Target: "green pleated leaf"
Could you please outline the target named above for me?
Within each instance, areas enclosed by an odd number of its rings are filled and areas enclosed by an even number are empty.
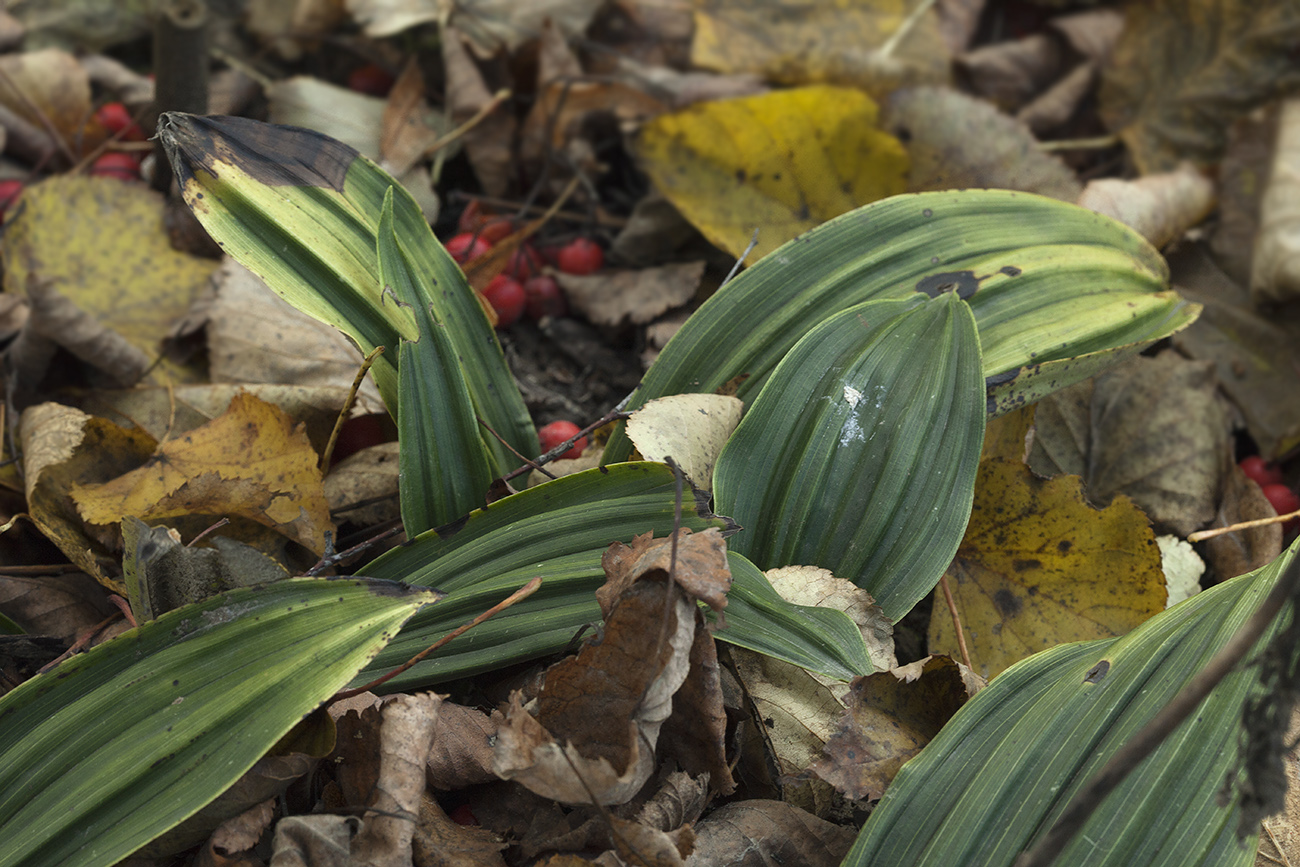
[[[917,757],[904,766],[886,791],[844,863],[845,867],[1010,867],[1019,853],[1048,829],[1078,789],[1192,678],[1256,608],[1297,552],[1295,545],[1274,563],[1203,592],[1153,618],[1122,638],[1058,646],[1015,664],[965,705]],[[1218,794],[1235,763],[1243,700],[1258,689],[1255,670],[1247,666],[1228,676],[1188,719],[1110,795],[1057,860],[1060,866],[1164,867],[1249,865],[1254,859],[1254,845],[1236,842],[1237,807],[1219,807]],[[1280,628],[1275,622],[1264,642]]]
[[[437,599],[434,593],[387,582],[362,579],[300,579],[233,591],[167,613],[20,685],[0,699],[0,865],[110,865],[184,820],[229,787],[299,721],[347,682],[418,608]]]
[[[393,232],[410,269],[416,291],[446,332],[476,410],[505,440],[524,454],[536,454],[537,444],[531,420],[479,301],[456,264],[436,240],[415,201],[392,177],[352,148],[317,132],[234,117],[209,117],[166,112],[160,120],[159,133],[187,205],[223,249],[260,276],[289,303],[350,335],[366,353],[380,344],[390,349],[372,368],[385,401],[395,416],[400,405],[397,372],[399,339],[418,340],[419,332],[411,299],[405,307],[383,293],[377,254],[377,233],[385,196],[393,190]],[[499,471],[515,466],[518,459],[492,437],[483,440]]]
[[[378,232],[378,265],[384,290],[412,307],[419,334],[418,342],[402,339],[399,356],[399,406],[398,410],[400,495],[401,516],[406,532],[413,536],[452,521],[482,505],[494,476],[480,432],[475,410],[450,337],[418,290],[418,277],[393,232],[393,188],[384,197]]]
[[[874,668],[860,630],[850,617],[842,611],[825,607],[795,605],[785,600],[773,587],[761,570],[742,555],[729,550],[728,555],[733,581],[725,612],[726,628],[713,633],[717,639],[795,664],[812,671],[845,680],[872,673]],[[716,615],[708,611],[709,618],[716,621]]]
[[[721,453],[713,475],[717,507],[744,527],[729,543],[763,569],[789,565],[820,565],[868,590],[890,619],[897,620],[930,592],[958,548],[970,513],[985,422],[984,382],[980,372],[980,345],[969,307],[953,292],[936,297],[867,302],[833,316],[810,331],[780,362]]]
[[[935,293],[951,286],[973,309],[984,351],[983,376],[1011,381],[1020,368],[1157,340],[1193,322],[1200,308],[1167,290],[1168,270],[1158,252],[1132,230],[1104,216],[1049,198],[1003,190],[966,190],[898,195],[842,215],[783,245],[724,286],[687,321],[656,359],[628,408],[667,394],[714,391],[738,375],[750,374],[737,393],[745,401],[759,390],[782,357],[812,328],[831,315],[863,301]],[[1060,389],[1091,374],[1087,367],[1074,367],[1036,383]],[[605,461],[623,460],[631,448],[620,428],[606,447]],[[1017,402],[1019,386],[1005,383],[997,405]]]
[[[594,593],[605,581],[600,558],[613,540],[630,543],[636,535],[650,531],[660,538],[671,533],[676,495],[674,476],[664,464],[638,461],[566,476],[511,496],[469,516],[463,523],[424,535],[408,545],[390,552],[359,571],[377,577],[401,576],[401,580],[446,591],[447,595],[436,607],[416,616],[384,652],[356,680],[360,684],[398,665],[513,592],[535,576],[544,578],[539,591],[456,640],[385,685],[386,689],[423,687],[567,649],[585,626],[599,625],[602,617]],[[737,643],[836,677],[850,677],[871,669],[860,634],[847,615],[828,609],[809,609],[784,602],[752,565],[740,569],[727,611],[728,628],[716,634],[723,641],[735,636]],[[695,531],[735,526],[708,513],[687,491],[681,524]]]

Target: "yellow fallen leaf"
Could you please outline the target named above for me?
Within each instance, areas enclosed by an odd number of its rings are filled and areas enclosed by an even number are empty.
[[[134,515],[148,523],[186,515],[244,517],[275,530],[320,555],[324,549],[324,532],[332,529],[317,458],[304,431],[278,408],[247,394],[239,394],[224,414],[175,440],[163,443],[144,466],[103,484],[73,485],[72,496],[82,517],[90,524],[114,525],[125,515]]]
[[[158,358],[164,337],[205,288],[217,263],[173,250],[163,224],[163,197],[144,186],[109,178],[62,176],[48,179],[23,191],[23,208],[4,226],[5,290],[12,292],[26,292],[30,284],[50,286],[85,314],[116,333],[150,359]],[[199,376],[167,361],[155,368],[152,376],[159,381],[195,380]],[[49,334],[57,342],[61,335]]]
[[[1057,644],[1122,635],[1165,608],[1166,592],[1160,553],[1147,517],[1123,494],[1102,510],[1093,509],[1084,499],[1080,477],[1064,475],[1043,481],[1018,460],[995,456],[981,462],[970,524],[947,576],[959,612],[975,673],[992,678],[1016,661]],[[936,594],[929,634],[930,652],[959,654],[953,622],[941,592]]]
[[[738,257],[747,247],[756,228],[759,240],[748,261],[752,262],[799,234],[848,210],[904,191],[909,164],[903,144],[877,127],[877,105],[864,93],[849,88],[814,86],[736,99],[713,101],[659,117],[644,127],[637,141],[637,151],[655,185],[711,242]]]

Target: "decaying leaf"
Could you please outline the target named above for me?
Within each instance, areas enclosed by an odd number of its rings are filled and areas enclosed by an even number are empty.
[[[178,439],[161,444],[146,465],[105,483],[74,483],[71,495],[84,519],[91,525],[114,526],[123,515],[135,515],[148,522],[190,515],[241,516],[278,531],[319,555],[324,549],[325,532],[331,529],[327,505],[321,485],[318,458],[304,432],[276,408],[248,395],[236,396],[226,414]]]
[[[743,409],[743,402],[732,396],[697,394],[682,394],[653,400],[636,410],[627,421],[627,434],[645,460],[661,461],[670,456],[696,487],[705,490],[711,489],[713,467],[723,446],[740,419]]]
[[[89,77],[75,56],[67,52],[53,48],[36,51],[6,53],[0,59],[0,104],[30,123],[44,129],[46,123],[61,139],[61,145],[70,150],[98,144],[105,135],[105,130],[100,129],[95,141],[88,141],[84,135],[86,124],[93,111]]]
[[[6,291],[23,292],[33,287],[48,286],[101,326],[121,336],[150,362],[159,357],[164,339],[205,287],[215,263],[173,251],[163,226],[163,198],[141,184],[124,184],[112,178],[57,176],[24,190],[23,208],[6,223],[4,238]],[[163,381],[193,380],[195,373],[165,359],[151,374]],[[96,335],[82,332],[76,345],[95,345]],[[121,226],[131,226],[131,237],[124,239]],[[47,336],[61,341],[58,331]]]
[[[510,147],[516,124],[512,116],[499,108],[462,138],[465,151],[484,190],[491,195],[502,195],[507,191],[513,157]],[[489,105],[493,98],[480,73],[462,42],[460,31],[446,26],[442,31],[441,45],[447,81],[448,113],[455,124],[464,124]]]
[[[44,403],[25,410],[19,424],[25,467],[26,493],[29,514],[39,530],[76,565],[114,593],[125,596],[118,558],[102,540],[88,535],[71,493],[79,485],[108,481],[139,467],[155,449],[156,441],[141,432],[123,429],[112,423],[54,403]]]
[[[614,610],[620,598],[635,582],[662,575],[671,578],[690,597],[704,602],[716,612],[726,608],[726,594],[731,585],[731,575],[721,531],[713,527],[695,535],[686,527],[677,534],[676,552],[671,538],[654,540],[650,532],[635,537],[631,546],[618,542],[613,542],[602,557],[602,565],[607,577],[606,584],[597,590],[597,598],[606,617]]]
[[[454,790],[497,779],[492,770],[493,742],[502,719],[500,712],[494,712],[491,716],[473,708],[444,701],[441,706],[433,733],[426,774],[430,787],[441,790]]]
[[[361,365],[361,353],[340,331],[294,308],[270,290],[262,279],[229,257],[212,277],[217,294],[206,316],[211,380],[220,383],[279,383],[330,389],[338,395],[334,414],[341,407]],[[367,378],[358,393],[355,415],[385,412],[373,379]]]
[[[441,696],[431,693],[401,695],[383,706],[383,724],[380,731],[380,760],[375,788],[370,797],[364,826],[352,842],[353,855],[357,862],[382,867],[401,867],[411,863],[412,853],[411,846],[415,828],[413,819],[419,815],[421,799],[425,786],[425,766],[441,700]]]
[[[973,693],[971,681],[979,679],[961,664],[948,657],[931,656],[905,666],[854,679],[846,701],[846,709],[839,728],[825,746],[825,755],[812,763],[809,769],[848,797],[858,800],[879,798],[901,766],[924,747]]]
[[[582,276],[559,273],[555,276],[573,307],[596,325],[616,326],[647,323],[671,309],[684,305],[696,295],[706,263],[694,262],[631,270],[607,269],[596,275]]]
[[[1293,47],[1300,28],[1300,8],[1288,0],[1270,0],[1260,3],[1237,0],[1158,0],[1127,6],[1124,32],[1105,73],[1100,95],[1102,117],[1111,130],[1120,134],[1142,174],[1169,170],[1185,159],[1208,165],[1220,157],[1232,119],[1300,84],[1300,69],[1293,62]]]
[[[331,513],[339,522],[370,526],[399,518],[398,493],[399,470],[398,443],[390,442],[364,449],[337,464],[324,479],[324,492],[329,504]]]
[[[759,234],[751,262],[799,234],[853,208],[903,191],[908,156],[896,138],[876,128],[877,106],[864,92],[839,87],[813,86],[698,105],[659,117],[645,126],[637,140],[637,151],[652,181],[711,242],[737,257],[747,248],[756,229]]]
[[[1275,460],[1300,446],[1300,401],[1295,400],[1296,371],[1300,369],[1300,324],[1283,315],[1263,315],[1253,307],[1248,292],[1228,278],[1199,245],[1186,245],[1171,253],[1170,259],[1180,291],[1205,306],[1198,320],[1173,338],[1176,347],[1194,359],[1213,363],[1219,386],[1238,409],[1253,440],[1267,459]]]
[[[1166,592],[1158,548],[1146,516],[1127,497],[1119,496],[1101,512],[1086,504],[1078,476],[1061,476],[1046,480],[1035,477],[1021,461],[995,457],[981,462],[971,520],[954,562],[946,574],[959,611],[974,670],[987,679],[1017,661],[1059,643],[1122,635],[1165,608]],[[938,591],[929,633],[930,652],[959,655],[955,631],[942,595]]]
[[[987,103],[949,89],[923,87],[894,92],[889,98],[885,127],[906,144],[911,163],[908,192],[974,187],[996,187],[1034,192],[1073,202],[1081,189],[1073,171],[1056,157],[1042,152],[1026,126]]]
[[[104,593],[89,576],[81,571],[34,577],[14,575],[0,575],[0,609],[29,634],[57,638],[69,644],[87,630],[107,617],[114,609],[107,601]]]
[[[1122,492],[1132,499],[1160,528],[1184,536],[1212,519],[1219,496],[1220,479],[1229,449],[1229,420],[1218,396],[1212,365],[1188,360],[1169,350],[1153,358],[1135,357],[1093,378],[1041,400],[1035,416],[1036,432],[1028,463],[1041,475],[1068,473],[1082,476],[1089,500],[1100,507]]]
[[[608,618],[601,642],[584,646],[577,657],[558,663],[548,671],[537,705],[537,717],[526,711],[516,692],[508,708],[506,723],[498,732],[494,769],[501,778],[517,781],[534,792],[566,804],[624,803],[639,791],[655,768],[653,750],[661,728],[672,710],[672,696],[687,678],[697,613],[674,584],[661,580],[642,580],[627,589]]]
[[[865,0],[829,5],[807,0],[779,0],[758,5],[742,0],[694,0],[695,23],[691,54],[692,65],[728,73],[754,73],[785,84],[829,82],[851,85],[879,94],[903,84],[936,83],[946,80],[948,53],[933,10],[927,10],[916,22],[907,20],[918,4],[913,0]],[[883,51],[885,45],[900,36],[902,40]]]
[[[825,821],[799,808],[779,801],[751,800],[726,804],[701,821],[696,828],[696,848],[687,862],[688,867],[706,867],[710,865],[731,864],[757,867],[768,864],[799,864],[808,867],[837,867],[849,850],[856,833],[853,829]]]
[[[1189,163],[1183,163],[1174,171],[1148,175],[1131,181],[1115,178],[1107,178],[1090,181],[1079,196],[1076,204],[1111,217],[1135,229],[1156,247],[1161,248],[1180,237],[1188,229],[1198,224],[1211,212],[1216,202],[1214,183]]]
[[[1282,552],[1283,531],[1280,524],[1271,524],[1237,531],[1209,538],[1204,543],[1207,561],[1220,582],[1259,568],[1275,560]],[[1234,465],[1225,475],[1223,495],[1211,527],[1220,527],[1271,517],[1276,514],[1258,484],[1243,473],[1239,466]]]

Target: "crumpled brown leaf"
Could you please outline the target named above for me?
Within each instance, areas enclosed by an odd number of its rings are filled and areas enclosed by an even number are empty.
[[[713,527],[695,535],[686,527],[678,531],[675,571],[671,571],[671,577],[690,597],[704,602],[715,611],[722,612],[726,606],[726,595],[731,585],[731,575],[721,531]],[[631,546],[618,542],[612,543],[602,557],[602,566],[608,581],[595,593],[607,618],[625,592],[638,581],[651,577],[658,571],[668,577],[673,566],[672,536],[655,541],[651,532],[635,537]]]
[[[487,194],[497,196],[504,195],[508,188],[513,157],[510,147],[516,125],[510,113],[499,107],[464,136],[463,145],[480,183]],[[453,27],[445,27],[442,31],[441,45],[447,81],[446,88],[449,114],[456,124],[465,124],[494,99],[462,43],[460,31]]]
[[[804,867],[837,867],[848,852],[857,834],[856,830],[831,823],[784,802],[767,800],[751,800],[725,804],[696,825],[695,850],[687,861],[688,867],[711,867],[724,864],[733,867],[766,867],[773,864],[798,864]]]
[[[826,745],[823,757],[812,763],[809,769],[851,799],[879,798],[903,764],[919,752],[970,697],[976,676],[966,667],[946,656],[931,656],[905,666],[854,679],[840,727]]]
[[[434,729],[426,770],[426,778],[430,787],[441,790],[454,790],[497,779],[492,769],[493,745],[497,730],[503,719],[499,711],[489,715],[478,710],[449,702],[443,702]]]
[[[696,295],[705,266],[705,262],[689,262],[632,270],[608,269],[589,276],[558,274],[554,275],[573,307],[596,325],[615,326],[647,323],[669,310],[687,303]]]
[[[1041,400],[1035,418],[1036,432],[1028,463],[1041,475],[1072,473],[1083,476],[1089,500],[1100,507],[1122,492],[1132,498],[1158,526],[1183,537],[1212,519],[1219,499],[1220,479],[1229,455],[1229,420],[1219,397],[1212,364],[1190,361],[1169,350],[1154,358],[1136,357],[1091,379]]]
[[[687,678],[698,613],[677,586],[661,578],[637,582],[621,596],[605,624],[602,640],[584,646],[577,657],[560,662],[549,670],[537,703],[537,717],[526,711],[516,692],[506,713],[506,725],[499,730],[494,767],[499,777],[516,781],[533,791],[563,803],[624,803],[639,791],[654,770],[654,750],[660,730],[672,711],[672,697]]]

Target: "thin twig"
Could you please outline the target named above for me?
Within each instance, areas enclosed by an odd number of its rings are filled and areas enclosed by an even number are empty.
[[[329,469],[335,447],[342,428],[356,402],[359,390],[367,374],[376,360],[386,349],[381,345],[376,347],[365,356],[355,377],[343,406],[338,415],[325,449],[322,454],[319,466],[323,475]]]
[[[1049,867],[1071,839],[1078,833],[1104,799],[1189,716],[1194,712],[1219,682],[1239,665],[1300,586],[1300,557],[1295,557],[1258,608],[1207,664],[1188,681],[1175,697],[1126,742],[1074,797],[1053,826],[1034,846],[1021,854],[1014,867]]]
[[[500,89],[492,96],[488,103],[478,110],[474,116],[455,129],[437,139],[424,149],[420,158],[424,158],[429,156],[468,133],[481,123],[511,96],[511,91],[507,89]]]
[[[1300,509],[1286,514],[1243,522],[1221,527],[1208,529],[1194,532],[1188,535],[1187,540],[1191,542],[1196,542],[1241,530],[1281,523],[1300,517]]]
[[[582,429],[567,440],[551,449],[535,461],[520,467],[503,476],[502,480],[507,482],[523,474],[533,468],[534,462],[538,468],[563,454],[569,449],[581,438],[608,423],[628,418],[629,414],[616,409],[611,411],[601,418]]]
[[[520,460],[524,461],[526,466],[541,472],[551,479],[556,479],[556,476],[539,464],[522,454],[510,444],[507,440],[494,430],[488,422],[481,417],[476,415],[478,423]]]
[[[972,668],[971,662],[958,610],[946,574],[940,577],[940,585],[950,612],[956,633],[957,641],[963,664],[968,668]]]
[[[224,517],[219,520],[202,531],[191,540],[185,547],[192,548],[203,538],[216,530],[229,524],[231,519]]]
[[[1117,135],[1111,134],[1094,137],[1038,142],[1037,149],[1044,151],[1073,150],[1095,150],[1107,148],[1119,144],[1120,140]]]
[[[336,693],[330,701],[335,701],[353,697],[381,685],[392,678],[406,671],[435,651],[469,630],[531,595],[541,586],[543,580],[540,576],[534,578],[501,602],[479,615],[470,622],[461,626],[449,633],[402,665],[379,678],[357,688]]]
[[[720,283],[719,288],[721,288],[729,283],[736,275],[744,261],[756,246],[758,241],[759,233],[759,229],[755,228],[752,234],[749,242],[745,249],[736,260],[727,275]]]
[[[385,540],[403,532],[403,528],[400,524],[381,532],[343,551],[325,555],[314,565],[304,573],[304,577],[313,577]]]

